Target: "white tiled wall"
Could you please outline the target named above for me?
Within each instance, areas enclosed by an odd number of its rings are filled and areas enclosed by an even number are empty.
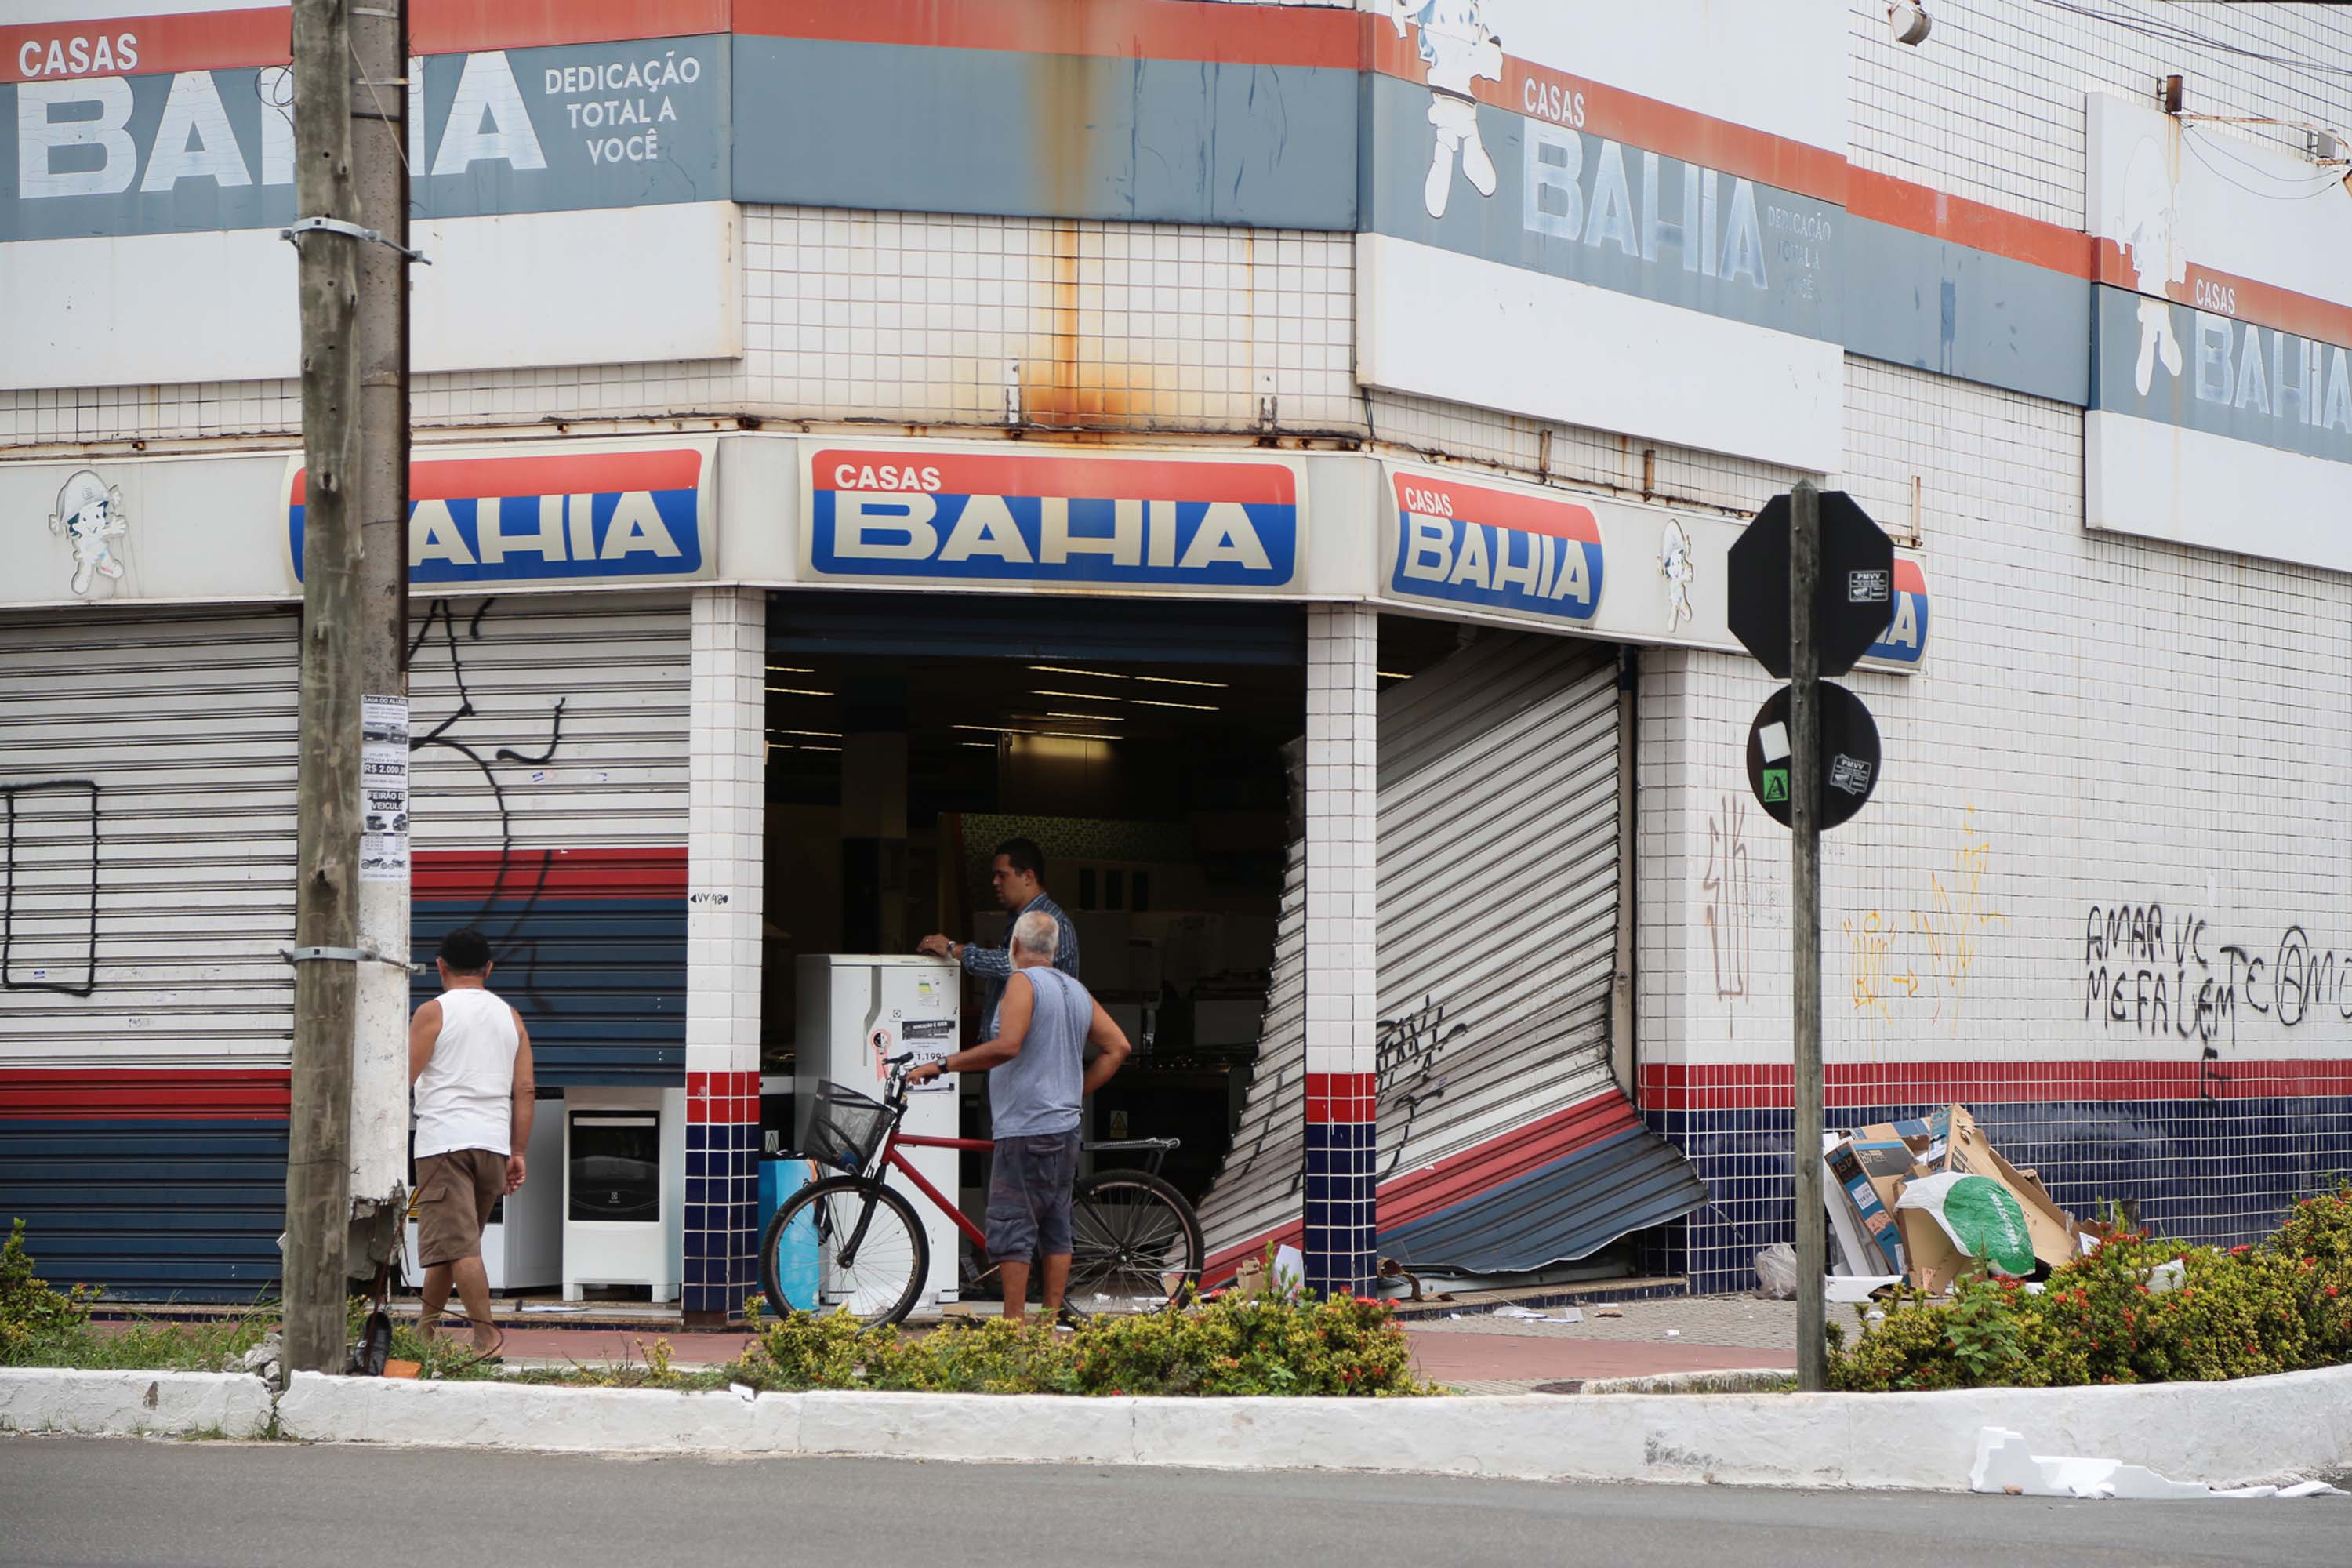
[[[759,1065],[762,957],[764,791],[762,749],[765,707],[765,595],[730,589],[703,589],[693,595],[689,795],[687,1068],[689,1073],[755,1072]]]
[[[2152,92],[2158,77],[2182,74],[2189,112],[2319,121],[2352,132],[2352,7],[2300,4],[2177,4],[2166,0],[1931,0],[1932,35],[1918,47],[1894,43],[1881,0],[1852,0],[1851,158],[1859,165],[2049,222],[2079,228],[2084,223],[2084,91]],[[2301,150],[2301,129],[2242,127],[2227,133],[2265,136]]]
[[[1310,608],[1308,626],[1307,804],[1307,1036],[1308,1073],[1362,1073],[1373,1070],[1376,998],[1377,695],[1378,613],[1361,605],[1333,605]]]

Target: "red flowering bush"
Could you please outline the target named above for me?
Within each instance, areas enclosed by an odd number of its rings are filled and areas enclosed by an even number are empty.
[[[2352,1183],[2297,1205],[2279,1232],[2259,1246],[2220,1249],[2152,1238],[2143,1232],[2119,1234],[2095,1253],[2053,1269],[2039,1291],[2011,1281],[1979,1278],[1961,1282],[1948,1301],[1914,1294],[1898,1300],[1850,1343],[1836,1325],[1830,1327],[1832,1386],[1871,1390],[2218,1380],[2352,1361]]]

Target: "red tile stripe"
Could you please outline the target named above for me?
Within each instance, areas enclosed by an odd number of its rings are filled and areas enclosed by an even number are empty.
[[[580,848],[527,851],[428,851],[415,855],[412,875],[413,897],[420,900],[532,897],[560,899],[685,897],[688,882],[688,849],[682,846],[616,848]]]
[[[756,1071],[690,1072],[687,1074],[688,1124],[735,1124],[756,1123],[760,1119],[760,1074]]]
[[[1314,1124],[1363,1124],[1376,1121],[1377,1074],[1369,1073],[1350,1074],[1308,1073],[1306,1079],[1307,1123]]]
[[[1880,1107],[1957,1101],[1979,1105],[2067,1101],[2111,1102],[2154,1100],[2352,1097],[2352,1060],[2232,1059],[2204,1063],[2194,1058],[2009,1063],[1962,1061],[1828,1064],[1825,1069],[1824,1097],[1833,1106]],[[1642,1068],[1643,1104],[1649,1110],[1685,1110],[1785,1108],[1792,1104],[1792,1068],[1786,1063],[1647,1065]]]
[[[290,1100],[289,1076],[286,1068],[153,1070],[148,1069],[0,1069],[0,1120],[285,1120]]]

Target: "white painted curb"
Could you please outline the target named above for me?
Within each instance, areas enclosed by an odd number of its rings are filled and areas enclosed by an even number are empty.
[[[1454,1474],[1514,1478],[1965,1490],[1979,1427],[1997,1425],[2025,1433],[2036,1451],[2119,1458],[2176,1479],[2227,1485],[2352,1471],[2352,1366],[2220,1384],[1886,1394],[1633,1394],[1374,1400],[1246,1399],[1115,1399],[827,1392],[759,1397],[296,1375],[278,1406],[281,1435],[308,1440],[600,1451],[870,1456],[968,1461],[1024,1461]]]
[[[0,1431],[110,1436],[221,1434],[242,1438],[266,1436],[272,1420],[272,1401],[268,1385],[255,1374],[177,1372],[86,1371],[44,1368],[0,1368]]]

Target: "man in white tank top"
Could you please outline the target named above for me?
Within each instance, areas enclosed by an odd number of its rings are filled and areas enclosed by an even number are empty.
[[[419,1260],[425,1267],[419,1329],[431,1337],[454,1285],[473,1326],[473,1342],[485,1353],[496,1347],[488,1285],[480,1253],[481,1231],[499,1198],[522,1185],[536,1101],[529,1034],[516,1010],[486,988],[492,959],[482,933],[467,927],[451,932],[441,942],[437,965],[444,993],[418,1008],[411,1024],[409,1058],[414,1097]]]

